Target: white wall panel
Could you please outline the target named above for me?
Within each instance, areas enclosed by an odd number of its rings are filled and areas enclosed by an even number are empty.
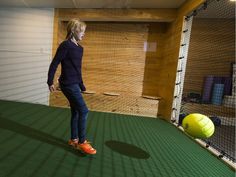
[[[47,73],[52,54],[53,26],[54,10],[52,9],[15,8],[0,8],[0,99],[5,100],[12,100],[25,102],[45,104],[48,106],[49,94],[46,82],[47,78]]]

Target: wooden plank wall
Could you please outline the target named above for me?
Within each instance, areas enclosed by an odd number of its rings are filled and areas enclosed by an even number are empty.
[[[231,62],[235,62],[235,23],[234,19],[208,19],[194,18],[192,26],[191,41],[189,48],[189,52],[186,70],[185,82],[184,89],[184,93],[194,92],[197,93],[202,93],[203,86],[204,82],[204,77],[208,75],[212,75],[222,77],[226,77],[231,75]]]
[[[143,49],[143,43],[147,40],[148,30],[147,24],[116,23],[88,23],[86,38],[83,42],[84,49],[85,49],[83,65],[83,70],[85,82],[88,88],[100,93],[107,92],[115,92],[124,95],[132,95],[141,96],[142,90],[142,86],[145,62],[145,53]]]
[[[87,22],[86,36],[81,43],[84,48],[83,65],[83,79],[88,90],[97,92],[93,95],[84,95],[87,103],[90,110],[125,113],[128,114],[144,115],[153,117],[157,117],[158,100],[147,100],[146,98],[142,98],[144,79],[144,72],[149,68],[153,67],[153,62],[144,64],[146,61],[157,60],[160,58],[150,57],[151,52],[149,52],[147,58],[144,49],[144,42],[158,40],[159,46],[162,46],[160,39],[165,28],[165,24],[161,23],[155,24],[143,23],[99,22]],[[51,105],[60,106],[66,106],[68,105],[61,93],[52,93]],[[58,39],[59,43],[64,40],[66,32],[66,22],[59,22],[59,28]],[[120,96],[111,98],[111,97],[102,95],[105,92],[112,92],[120,94]],[[56,73],[55,78],[58,78],[60,74],[60,66]],[[149,87],[148,84],[154,85],[154,82],[145,82],[145,86]],[[153,30],[153,25],[156,27],[159,26],[158,30]],[[151,37],[149,33],[150,28],[152,31]]]

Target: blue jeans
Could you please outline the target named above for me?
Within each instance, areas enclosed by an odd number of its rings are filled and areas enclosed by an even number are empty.
[[[85,141],[86,137],[86,125],[88,113],[88,109],[84,100],[82,96],[79,84],[63,85],[61,84],[60,86],[63,93],[69,101],[71,109],[71,139],[76,139],[78,138],[80,143],[82,143]]]

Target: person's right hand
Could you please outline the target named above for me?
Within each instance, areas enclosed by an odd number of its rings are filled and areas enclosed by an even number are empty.
[[[55,90],[55,89],[54,85],[53,85],[49,86],[49,88],[50,92],[54,92]]]

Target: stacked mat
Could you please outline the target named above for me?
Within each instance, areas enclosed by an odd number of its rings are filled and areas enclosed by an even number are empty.
[[[206,77],[205,78],[203,91],[202,98],[202,102],[204,103],[218,105],[222,105],[224,96],[228,96],[227,98],[231,95],[232,85],[232,78],[230,77],[218,77],[210,75]],[[226,99],[227,105],[229,105],[227,101]]]
[[[211,102],[211,103],[215,105],[220,105],[222,104],[222,100],[224,92],[224,84],[221,84],[218,83],[214,84],[212,95]]]
[[[236,104],[236,64],[233,64],[232,67],[232,91],[231,95],[229,94],[228,94],[224,96],[223,105],[227,107],[230,107],[235,108]]]

